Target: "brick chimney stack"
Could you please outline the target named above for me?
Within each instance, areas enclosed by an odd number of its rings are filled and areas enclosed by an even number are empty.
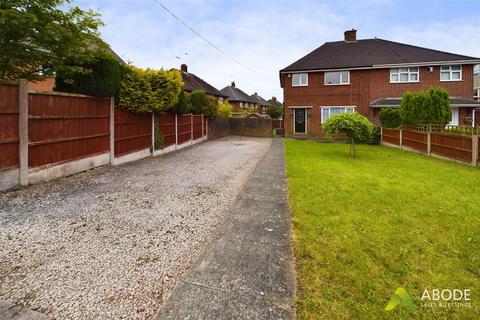
[[[231,83],[232,88],[233,87],[235,87],[235,82],[233,80]]]
[[[188,73],[188,66],[186,64],[182,64],[181,67],[181,71],[187,73]]]
[[[357,37],[356,34],[357,30],[356,29],[352,29],[344,32],[344,38],[345,42],[352,42],[357,41]]]

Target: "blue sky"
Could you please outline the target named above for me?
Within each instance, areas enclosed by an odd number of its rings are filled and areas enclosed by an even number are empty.
[[[140,67],[165,68],[178,67],[182,63],[188,64],[189,70],[220,89],[234,80],[238,87],[250,94],[257,92],[266,99],[275,95],[282,101],[282,91],[279,84],[278,71],[328,41],[343,40],[343,31],[353,28],[358,29],[357,35],[359,39],[377,37],[471,56],[480,57],[480,0],[402,1],[385,0],[327,1],[272,1],[158,0],[214,44],[225,51],[227,55],[218,52],[196,36],[167,13],[153,0],[128,1],[124,0],[85,0],[73,2],[84,9],[91,8],[100,12],[105,25],[102,29],[102,36],[120,56]],[[240,65],[233,61],[231,57],[239,61]]]

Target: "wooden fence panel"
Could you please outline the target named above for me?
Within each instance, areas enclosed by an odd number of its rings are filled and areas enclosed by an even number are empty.
[[[383,142],[389,143],[395,145],[400,145],[400,129],[383,128],[382,130],[382,134]]]
[[[28,130],[29,142],[29,151],[28,155],[30,168],[67,162],[95,155],[109,151],[109,99],[74,96],[61,94],[49,94],[29,93],[29,105],[28,110],[29,126]]]
[[[427,141],[427,135],[425,132],[421,132],[404,129],[403,132],[402,138],[402,142],[403,146],[419,151],[425,152],[425,154],[428,150]]]
[[[159,132],[162,137],[163,135],[163,147],[165,148],[170,146],[175,145],[176,141],[175,114],[167,113],[159,113],[155,115],[157,123]]]
[[[114,153],[116,157],[150,148],[152,143],[152,117],[151,113],[142,114],[130,112],[116,107],[114,110],[114,119],[115,127],[114,131],[115,135],[114,148]]]
[[[201,115],[194,115],[193,118],[193,138],[194,140],[202,138],[203,135],[202,130],[202,120],[203,116]]]
[[[284,121],[280,119],[272,119],[272,125],[274,129],[283,129],[284,127]]]
[[[178,126],[177,124],[178,130],[178,144],[182,144],[191,140],[191,136],[192,116],[190,115],[178,115],[177,120]]]
[[[454,135],[438,133],[431,133],[431,152],[438,155],[459,160],[468,162],[472,162],[472,136]]]
[[[17,84],[0,83],[0,170],[15,168],[19,166],[19,121],[18,96],[19,92]]]

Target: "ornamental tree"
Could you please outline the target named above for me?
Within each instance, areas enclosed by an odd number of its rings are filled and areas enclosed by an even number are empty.
[[[1,0],[0,5],[0,79],[14,79],[23,78],[29,80],[41,80],[51,75],[57,70],[64,68],[75,68],[75,66],[65,66],[65,61],[74,56],[77,60],[87,61],[91,59],[93,53],[91,48],[99,48],[105,45],[99,38],[99,28],[102,24],[98,14],[91,10],[84,11],[75,6],[70,6],[71,0]]]
[[[356,143],[367,143],[371,141],[372,134],[374,133],[375,127],[367,118],[357,113],[341,113],[327,119],[323,126],[324,131],[329,134],[342,134],[348,137],[350,144],[350,154],[354,159],[356,156]]]
[[[272,119],[276,119],[280,118],[283,114],[283,108],[277,107],[268,107],[266,111],[266,112]]]

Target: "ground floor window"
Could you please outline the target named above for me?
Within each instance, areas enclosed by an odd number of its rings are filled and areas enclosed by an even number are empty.
[[[480,88],[476,88],[475,90],[474,88],[474,99],[480,101]]]
[[[355,111],[355,106],[330,106],[326,107],[321,107],[321,123],[323,123],[329,118],[332,116],[343,113],[354,113]]]

